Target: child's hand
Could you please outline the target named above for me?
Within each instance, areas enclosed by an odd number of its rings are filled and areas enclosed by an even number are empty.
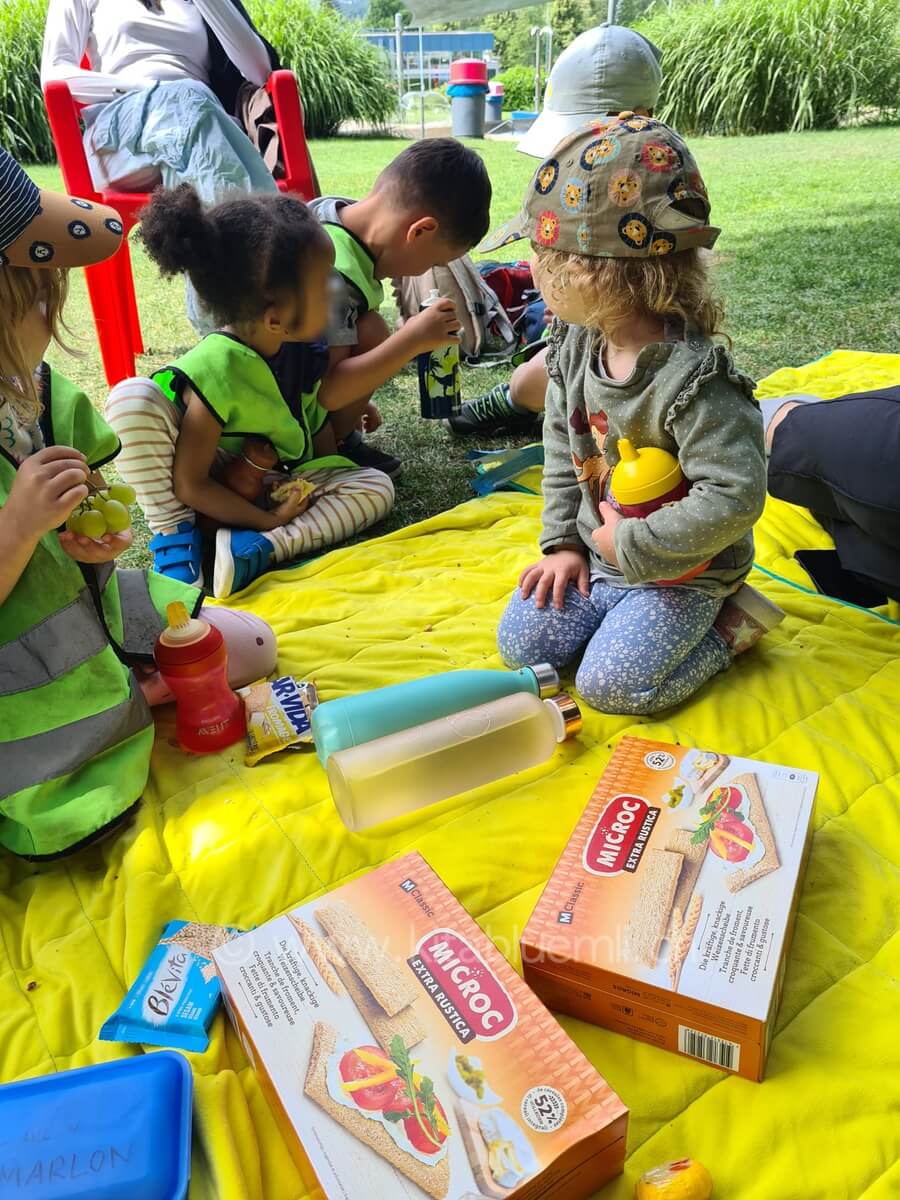
[[[424,353],[445,345],[459,342],[460,321],[457,316],[455,303],[449,299],[442,299],[424,309],[404,324],[403,330],[412,340],[414,354]]]
[[[303,495],[297,492],[293,492],[270,513],[271,522],[268,529],[274,529],[286,524],[307,510],[314,495],[310,493]]]
[[[377,405],[370,401],[366,406],[362,413],[361,423],[363,431],[367,433],[374,433],[383,423],[381,415]]]
[[[112,534],[108,533],[96,540],[70,531],[65,531],[59,534],[59,541],[62,548],[74,561],[85,564],[96,565],[112,561],[132,545],[133,536],[131,528],[119,533]]]
[[[520,577],[519,584],[521,597],[525,601],[534,591],[536,608],[542,609],[545,605],[548,594],[552,593],[553,608],[562,610],[568,585],[573,582],[582,596],[587,598],[590,593],[588,564],[584,553],[574,549],[562,549],[549,554],[539,562],[525,569]]]
[[[62,525],[73,510],[88,494],[87,482],[90,472],[84,455],[73,447],[53,446],[43,449],[27,458],[18,468],[6,507],[16,512],[19,529],[24,536],[38,538]]]
[[[619,566],[615,545],[615,532],[617,525],[624,519],[608,501],[602,501],[599,506],[599,513],[604,522],[603,526],[593,531],[591,536],[594,545],[605,561],[614,566]]]

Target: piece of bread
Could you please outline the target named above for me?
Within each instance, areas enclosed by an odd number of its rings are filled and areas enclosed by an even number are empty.
[[[680,828],[670,831],[662,848],[683,855],[683,862],[673,903],[673,919],[676,913],[683,919],[708,849],[708,840],[696,845],[692,842],[693,830]]]
[[[728,874],[726,881],[729,891],[735,893],[762,877],[779,868],[781,864],[777,848],[760,789],[755,774],[747,773],[729,781],[729,786],[742,787],[748,797],[749,809],[747,815],[756,835],[762,842],[764,849],[763,858],[753,866],[747,869],[737,869]]]
[[[329,956],[336,972],[379,1045],[389,1054],[392,1040],[399,1035],[409,1050],[424,1039],[425,1032],[418,1020],[413,1006],[408,1006],[390,1018],[379,1005],[370,992],[332,945],[329,952]],[[325,937],[324,942],[330,941]]]
[[[316,908],[315,914],[319,922],[330,936],[338,950],[387,1015],[394,1017],[421,995],[410,972],[404,972],[396,962],[386,954],[366,924],[347,903],[341,900],[336,900]]]
[[[669,950],[668,961],[670,985],[673,991],[677,991],[682,967],[688,955],[702,911],[702,895],[696,892],[692,897],[683,918],[678,908],[673,911],[673,924],[669,936]]]
[[[478,1123],[477,1114],[473,1114],[462,1102],[455,1104],[456,1119],[463,1137],[463,1141],[476,1184],[480,1195],[490,1199],[508,1197],[511,1193],[510,1189],[499,1186],[494,1179],[487,1161],[487,1150]]]
[[[643,854],[638,870],[639,887],[626,930],[626,953],[629,958],[639,961],[651,968],[656,966],[659,950],[669,925],[676,890],[683,863],[683,855],[668,850],[652,849]]]
[[[702,772],[694,774],[696,782],[694,790],[698,793],[709,787],[718,779],[730,762],[730,757],[713,752],[707,752],[714,757],[714,761]]]
[[[294,477],[279,485],[270,492],[270,500],[278,505],[297,492],[301,499],[311,495],[315,490],[315,485],[301,477]]]
[[[306,1095],[343,1127],[436,1200],[444,1200],[449,1189],[450,1181],[449,1154],[433,1165],[427,1165],[399,1148],[380,1123],[334,1100],[327,1088],[327,1064],[336,1047],[337,1033],[333,1027],[324,1022],[317,1022],[314,1031],[313,1045],[304,1087]]]
[[[305,921],[289,913],[288,918],[313,963],[323,980],[333,993],[339,996],[344,995],[345,989],[333,966],[332,958],[327,945],[327,939],[319,936]]]

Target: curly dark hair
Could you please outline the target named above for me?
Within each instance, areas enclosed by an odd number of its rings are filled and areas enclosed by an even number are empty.
[[[399,154],[382,172],[376,182],[374,191],[392,189],[399,206],[423,209],[438,221],[442,233],[452,242],[470,249],[483,239],[489,228],[492,187],[484,162],[476,152],[451,137],[419,140]]]
[[[311,255],[331,253],[330,239],[305,203],[295,197],[283,194],[240,195],[206,208],[192,185],[182,184],[172,190],[157,189],[142,216],[141,235],[150,256],[166,276],[187,273],[202,300],[219,325],[239,325],[259,319],[272,303],[297,294],[299,270]]]

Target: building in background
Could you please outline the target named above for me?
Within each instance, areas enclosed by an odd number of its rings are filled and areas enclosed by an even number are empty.
[[[463,58],[482,58],[487,62],[489,77],[495,75],[501,66],[494,53],[495,43],[494,34],[486,31],[472,31],[444,32],[424,31],[420,34],[417,29],[405,29],[401,36],[403,91],[419,90],[420,80],[424,75],[425,90],[434,90],[449,81],[451,61]],[[362,36],[385,52],[390,59],[396,76],[396,33],[392,31],[364,31]],[[423,61],[420,73],[420,45]]]

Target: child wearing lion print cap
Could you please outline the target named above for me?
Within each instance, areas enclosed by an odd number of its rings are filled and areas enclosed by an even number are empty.
[[[624,112],[567,137],[534,175],[521,215],[489,240],[493,246],[530,238],[535,280],[557,317],[548,354],[542,559],[524,570],[499,627],[500,652],[509,667],[543,660],[561,668],[580,655],[576,686],[588,704],[613,713],[650,714],[682,702],[781,619],[783,613],[743,583],[753,563],[752,528],[766,501],[766,467],[762,422],[751,379],[737,370],[726,347],[716,342],[723,311],[711,291],[703,256],[721,232],[709,223],[709,197],[693,157],[681,137],[657,120]],[[660,447],[676,457],[691,488],[685,497],[642,517],[623,518],[608,500],[608,480],[624,437],[636,447]]]

